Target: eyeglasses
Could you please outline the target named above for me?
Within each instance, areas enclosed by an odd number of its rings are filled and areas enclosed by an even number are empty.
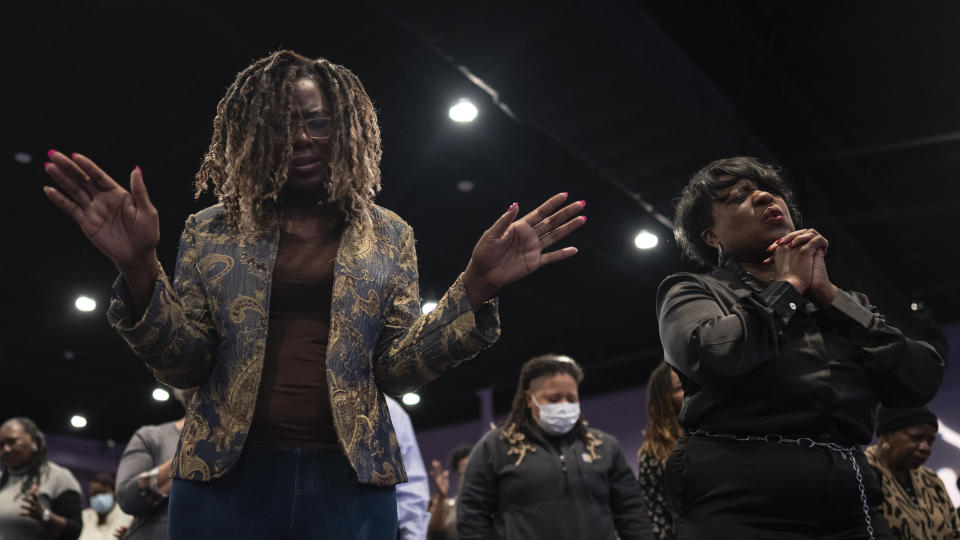
[[[292,127],[292,134],[296,135],[302,128],[310,138],[320,141],[326,141],[331,137],[333,130],[333,125],[335,117],[330,116],[326,117],[313,117],[308,120],[299,115],[291,120],[297,125]],[[282,125],[272,125],[275,138],[283,138],[283,130]]]

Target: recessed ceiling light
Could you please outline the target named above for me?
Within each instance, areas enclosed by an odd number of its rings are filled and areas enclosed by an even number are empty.
[[[465,98],[462,98],[449,109],[449,117],[454,121],[460,123],[465,123],[474,121],[478,114],[478,109],[474,104]]]
[[[75,301],[75,306],[79,311],[86,312],[90,312],[96,309],[96,301],[89,297],[85,296],[79,296]]]
[[[160,402],[164,402],[169,400],[170,396],[169,392],[162,388],[158,387],[153,390],[152,395],[153,399]]]
[[[422,313],[425,314],[430,312],[434,310],[437,306],[437,302],[433,301],[427,301],[422,304],[421,309]]]
[[[401,399],[403,403],[409,406],[413,406],[418,404],[421,400],[420,396],[416,393],[408,393],[403,395]]]
[[[73,415],[70,420],[70,424],[75,428],[80,429],[84,428],[87,424],[87,420],[84,416],[80,415]]]
[[[457,183],[457,187],[459,191],[464,193],[468,193],[474,190],[475,185],[472,181],[468,180],[462,180]]]
[[[641,230],[637,235],[634,240],[635,245],[638,249],[645,250],[651,249],[657,246],[659,241],[656,235],[646,230]]]
[[[20,151],[13,154],[14,159],[17,163],[26,165],[31,163],[33,159],[29,153]]]

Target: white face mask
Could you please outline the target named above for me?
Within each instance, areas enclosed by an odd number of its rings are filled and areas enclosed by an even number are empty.
[[[539,407],[539,418],[537,422],[541,429],[548,434],[556,436],[560,436],[565,435],[571,431],[576,424],[580,417],[580,407],[579,403],[573,403],[565,402],[541,405],[531,393],[532,400]]]

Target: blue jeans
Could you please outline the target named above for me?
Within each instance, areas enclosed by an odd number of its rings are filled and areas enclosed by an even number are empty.
[[[361,485],[342,452],[247,443],[240,460],[224,477],[207,482],[174,480],[169,505],[169,531],[171,540],[243,540],[360,539],[393,540],[397,538],[397,508],[395,488]]]

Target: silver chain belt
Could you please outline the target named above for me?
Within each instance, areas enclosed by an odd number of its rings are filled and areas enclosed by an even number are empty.
[[[864,516],[865,526],[870,540],[876,540],[873,527],[863,481],[861,470],[855,458],[856,454],[860,453],[860,448],[856,446],[844,446],[830,442],[821,442],[805,437],[794,439],[787,438],[777,434],[757,435],[739,435],[710,432],[698,428],[687,432],[690,436],[698,435],[713,439],[746,442],[754,441],[792,445],[809,448],[819,447],[827,449],[840,455],[842,459],[850,461],[856,476]]]

